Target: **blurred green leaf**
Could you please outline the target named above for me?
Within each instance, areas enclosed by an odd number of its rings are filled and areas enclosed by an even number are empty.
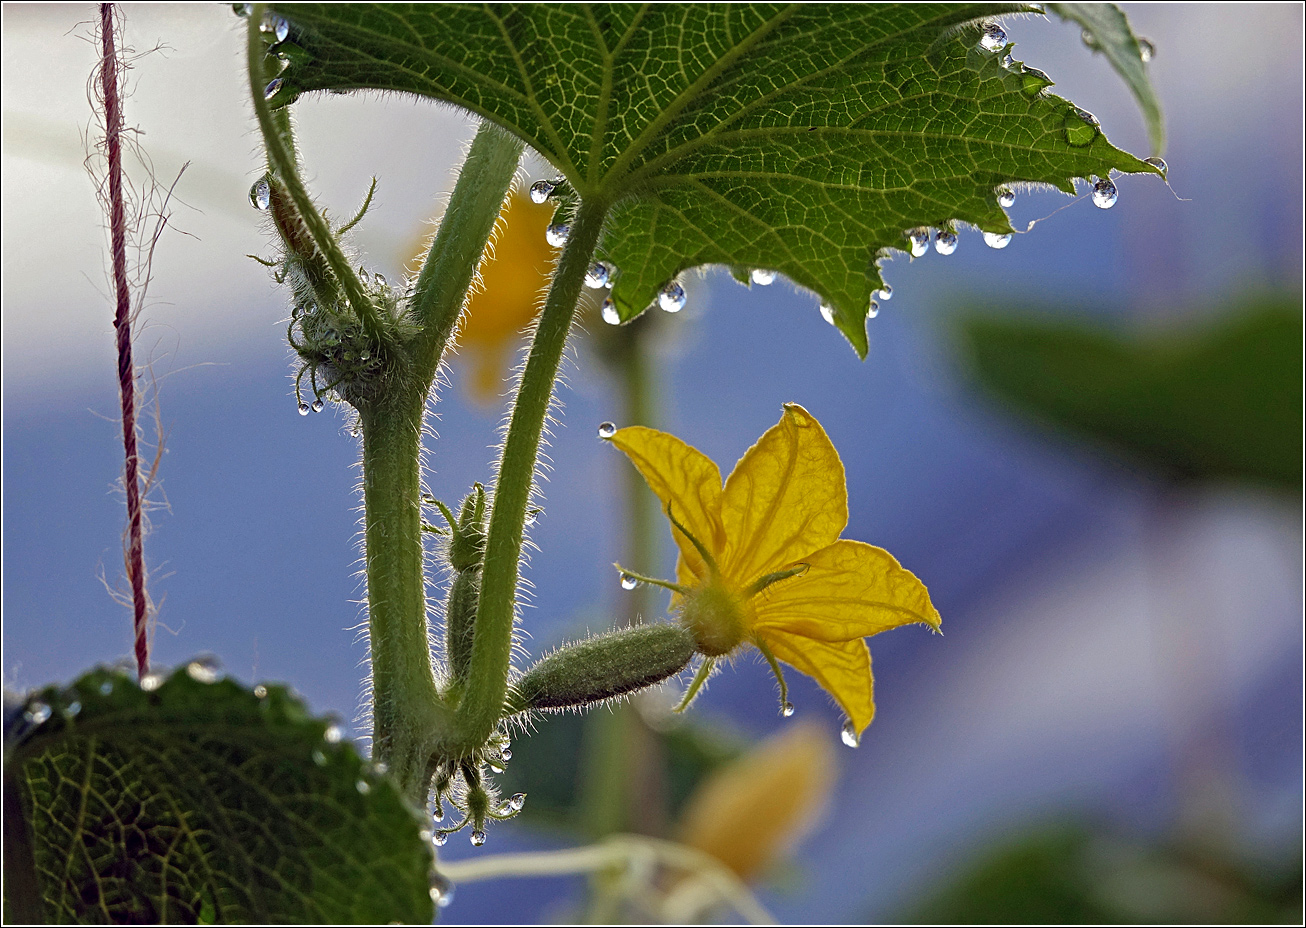
[[[1080,823],[1041,825],[980,850],[956,875],[933,884],[898,920],[914,924],[1116,924],[1145,923],[1300,924],[1302,895],[1301,856],[1295,850],[1276,859],[1240,859],[1231,849],[1191,841],[1176,845],[1129,839]]]
[[[16,788],[27,825],[27,848],[6,846],[6,873],[34,875],[45,922],[111,923],[315,922],[320,923],[429,922],[434,914],[428,886],[432,855],[417,812],[406,805],[388,778],[376,771],[283,687],[267,686],[254,693],[229,680],[215,680],[203,665],[190,664],[148,692],[122,673],[97,668],[66,688],[51,687],[31,697],[6,731],[5,779]],[[9,857],[26,849],[27,859]]]
[[[297,55],[280,75],[279,101],[307,91],[376,89],[424,95],[470,109],[523,139],[564,175],[574,194],[610,207],[600,252],[619,270],[612,296],[625,320],[648,308],[664,285],[688,268],[723,263],[741,277],[750,268],[776,269],[832,306],[834,322],[862,357],[867,351],[866,317],[872,292],[883,285],[877,263],[895,249],[908,250],[907,231],[923,227],[954,229],[961,222],[1000,234],[1012,231],[994,189],[1010,183],[1044,183],[1072,193],[1074,177],[1157,170],[1110,145],[1090,117],[1044,90],[1052,81],[1016,61],[1006,68],[1003,43],[980,48],[981,23],[1013,12],[1039,12],[1024,4],[527,4],[456,5],[278,4]]]
[[[1115,3],[1052,3],[1047,6],[1050,11],[1081,26],[1091,38],[1096,49],[1101,51],[1132,92],[1144,114],[1153,155],[1162,155],[1165,143],[1165,128],[1159,100],[1149,78],[1139,38],[1135,35],[1124,12]]]
[[[978,382],[1022,414],[1107,447],[1175,480],[1232,479],[1300,492],[1302,475],[1302,315],[1297,296],[1264,298],[1209,326],[1142,336],[1118,334],[1090,324],[972,315],[961,320],[963,341]]]

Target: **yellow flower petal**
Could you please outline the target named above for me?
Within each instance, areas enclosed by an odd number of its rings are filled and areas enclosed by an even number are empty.
[[[723,543],[720,515],[722,489],[720,471],[716,464],[696,449],[671,434],[641,426],[619,429],[609,441],[627,455],[661,502],[664,514],[669,504],[675,520],[691,532],[718,559]],[[681,564],[699,579],[707,577],[706,565],[693,544],[673,525],[673,535],[681,551]],[[692,580],[678,569],[681,582]]]
[[[824,642],[840,642],[865,637],[906,624],[923,623],[939,629],[940,618],[924,585],[884,550],[862,542],[843,539],[804,558],[810,569],[802,574],[767,587],[753,601],[758,632],[777,630]]]
[[[722,522],[730,547],[723,573],[744,585],[767,573],[789,566],[837,540],[848,519],[845,471],[836,450],[817,420],[798,404],[787,404],[780,422],[766,432],[740,460],[726,482],[721,502]]]
[[[871,722],[875,713],[870,653],[864,639],[833,643],[822,642],[775,630],[769,629],[758,635],[771,650],[775,657],[813,678],[833,697],[848,717],[858,737]]]
[[[834,740],[813,721],[796,723],[711,774],[695,790],[687,802],[677,831],[680,842],[713,855],[746,881],[757,876],[817,823],[822,808],[828,801],[836,771]]]

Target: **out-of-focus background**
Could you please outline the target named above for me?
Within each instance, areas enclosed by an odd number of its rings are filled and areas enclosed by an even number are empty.
[[[1298,5],[1126,5],[1137,32],[1156,43],[1150,70],[1167,112],[1169,181],[1125,176],[1109,212],[1083,198],[997,252],[968,231],[955,255],[889,263],[893,297],[870,324],[870,358],[860,363],[806,295],[783,282],[745,290],[719,270],[690,279],[688,309],[662,326],[654,365],[658,422],[728,467],[794,400],[820,418],[847,465],[851,518],[845,536],[884,546],[926,582],[945,620],[943,639],[911,627],[873,639],[879,715],[856,752],[839,747],[830,803],[792,853],[753,884],[781,920],[1298,920],[1302,816],[1302,526],[1300,489],[1303,9]],[[316,709],[356,718],[366,648],[358,633],[356,443],[339,415],[297,416],[284,337],[285,299],[250,255],[270,248],[246,191],[261,168],[242,69],[242,24],[225,5],[125,6],[127,38],[139,52],[126,114],[165,184],[186,164],[156,257],[138,350],[153,359],[167,435],[159,509],[147,545],[160,610],[154,657],[164,666],[211,651],[236,678],[290,681]],[[101,217],[84,167],[92,5],[3,7],[3,677],[10,691],[61,680],[129,653],[131,621],[100,583],[120,578],[121,452]],[[624,594],[610,565],[621,554],[622,461],[594,438],[597,423],[620,418],[619,390],[580,335],[568,368],[528,573],[534,592],[523,625],[532,654],[615,620]],[[315,192],[338,215],[353,211],[376,174],[378,198],[355,240],[373,266],[394,280],[447,193],[475,125],[456,110],[403,99],[325,96],[296,104],[301,144]],[[1062,22],[1029,16],[1006,23],[1017,57],[1050,73],[1059,93],[1096,114],[1115,145],[1147,156],[1144,124],[1120,79]],[[428,484],[449,501],[489,476],[505,402],[477,398],[473,367],[456,358],[440,397]],[[745,659],[714,681],[692,712],[697,739],[741,749],[784,727],[766,665]],[[577,878],[463,886],[444,920],[477,922],[569,917],[586,889]],[[455,835],[447,857],[578,844],[584,833],[529,816],[494,830],[482,851]],[[1266,447],[1221,433],[1220,399],[1230,394],[1288,423],[1287,438]],[[792,702],[837,744],[839,717],[810,679],[791,673]],[[1018,229],[1071,201],[1048,192],[1020,194],[1011,212]],[[1046,326],[1066,322],[1102,331],[1080,352]],[[1245,322],[1276,341],[1224,342],[1221,328]],[[673,568],[665,535],[662,574]]]

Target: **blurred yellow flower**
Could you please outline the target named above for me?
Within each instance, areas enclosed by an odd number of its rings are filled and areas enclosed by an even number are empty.
[[[807,722],[791,726],[710,775],[695,789],[682,813],[676,837],[682,843],[713,855],[745,881],[758,877],[814,826],[831,793],[836,767],[832,743],[815,723]]]
[[[622,573],[675,590],[672,606],[693,634],[705,661],[687,695],[686,704],[710,674],[715,660],[751,643],[763,653],[780,682],[784,714],[792,713],[778,659],[814,678],[848,715],[843,739],[854,746],[874,715],[870,653],[863,638],[902,625],[920,622],[938,630],[941,621],[923,584],[883,549],[839,537],[848,520],[845,472],[839,456],[819,422],[800,406],[787,403],[782,418],[740,460],[723,486],[717,464],[673,435],[645,427],[630,427],[602,434],[629,457],[663,505],[680,552],[675,583]]]
[[[515,187],[506,199],[490,242],[479,266],[480,283],[475,285],[457,329],[457,354],[466,355],[473,368],[469,386],[474,397],[484,402],[497,401],[508,383],[511,353],[521,334],[538,314],[559,252],[547,244],[545,233],[557,204],[535,204],[521,187]],[[427,248],[422,246],[409,264],[415,268],[424,258]]]

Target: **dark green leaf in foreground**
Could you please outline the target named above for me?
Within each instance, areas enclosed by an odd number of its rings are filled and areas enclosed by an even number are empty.
[[[396,788],[283,688],[269,685],[252,692],[227,679],[209,683],[211,671],[192,663],[147,693],[123,673],[93,670],[66,689],[50,688],[31,698],[6,735],[5,780],[17,790],[26,817],[28,849],[6,845],[6,900],[16,873],[34,874],[46,922],[115,923],[315,922],[320,923],[429,922],[434,914],[428,886],[432,857],[416,812],[405,805]]]
[[[1050,11],[1081,26],[1095,49],[1101,51],[1127,85],[1139,104],[1146,123],[1153,155],[1160,155],[1164,149],[1165,131],[1160,104],[1147,72],[1146,63],[1140,39],[1134,34],[1127,18],[1118,5],[1111,3],[1054,3],[1047,6]]]
[[[464,106],[524,139],[567,177],[575,194],[610,207],[601,253],[620,270],[612,293],[624,318],[636,316],[680,271],[705,264],[724,264],[738,275],[754,267],[776,269],[833,306],[835,322],[861,356],[867,351],[865,320],[872,292],[882,284],[877,263],[893,249],[908,250],[906,232],[920,227],[953,228],[964,222],[998,234],[1012,230],[994,188],[1011,183],[1048,184],[1073,193],[1073,178],[1157,170],[1110,145],[1092,117],[1044,90],[1052,82],[1041,72],[1002,62],[1010,48],[982,49],[979,22],[1033,7],[1013,4],[861,4],[427,5],[309,4],[275,7],[289,21],[288,65],[276,103],[306,91],[375,89],[414,93]]]
[[[1299,297],[1268,298],[1248,305],[1216,325],[1143,337],[1122,335],[1085,324],[972,316],[964,322],[963,335],[978,381],[1018,410],[1062,429],[1097,442],[1176,479],[1235,479],[1299,492],[1302,478],[1302,319]]]

